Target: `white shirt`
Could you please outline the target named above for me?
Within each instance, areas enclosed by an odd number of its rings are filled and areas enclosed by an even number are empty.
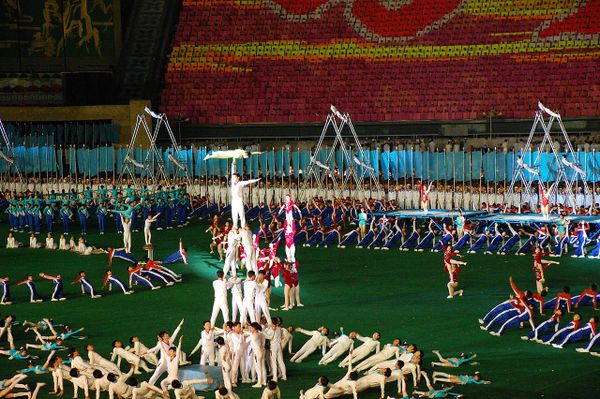
[[[261,283],[256,282],[255,300],[259,300],[267,302],[266,301],[266,295],[268,288],[268,282],[265,278]]]
[[[252,280],[245,280],[243,283],[244,301],[252,302],[254,300],[256,292],[256,281]]]
[[[227,290],[230,289],[232,284],[228,282],[227,282],[220,279],[213,281],[214,297],[214,298],[220,300],[227,301]]]

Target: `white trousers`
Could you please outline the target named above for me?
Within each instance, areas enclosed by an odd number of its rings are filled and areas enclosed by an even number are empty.
[[[224,299],[215,298],[214,302],[210,321],[213,326],[215,325],[219,311],[222,313],[223,319],[223,323],[229,321],[229,310],[227,301]]]

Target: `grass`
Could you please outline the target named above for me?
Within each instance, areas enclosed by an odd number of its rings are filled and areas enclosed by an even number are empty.
[[[575,352],[572,344],[561,350],[520,340],[523,331],[510,331],[501,337],[494,337],[480,330],[477,320],[496,304],[504,300],[509,293],[508,278],[511,274],[522,289],[535,287],[530,257],[470,255],[464,256],[469,263],[460,275],[466,295],[452,300],[446,300],[446,276],[442,270],[440,254],[358,249],[316,248],[298,248],[302,300],[306,307],[276,314],[283,317],[284,323],[311,329],[325,325],[335,332],[343,325],[346,331],[356,330],[365,336],[379,330],[385,343],[398,336],[425,349],[425,370],[433,359],[431,349],[439,349],[443,354],[454,355],[467,351],[477,353],[480,364],[453,370],[459,373],[472,373],[478,369],[484,378],[492,381],[492,385],[459,387],[455,390],[469,397],[503,398],[567,398],[600,397],[600,384],[594,379],[600,367],[600,359]],[[161,329],[172,330],[183,317],[184,350],[189,352],[198,340],[202,321],[209,317],[213,298],[211,282],[220,263],[207,252],[209,240],[204,223],[196,222],[185,228],[154,232],[154,240],[158,246],[156,257],[160,260],[175,251],[180,236],[188,250],[190,265],[177,264],[174,268],[184,276],[184,283],[154,291],[142,289],[129,297],[115,292],[97,300],[81,297],[79,287],[66,284],[67,301],[29,304],[26,287],[14,287],[15,282],[40,272],[62,273],[65,283],[72,281],[79,270],[85,270],[95,287],[100,288],[106,264],[106,255],[84,257],[64,252],[25,248],[14,250],[0,249],[0,275],[12,277],[12,295],[17,303],[0,309],[1,314],[14,313],[19,320],[38,320],[45,316],[76,327],[84,326],[90,339],[68,343],[80,347],[89,340],[103,356],[108,356],[112,339],[128,340],[131,335],[137,335],[148,345],[153,344],[155,335]],[[545,273],[553,293],[568,284],[576,294],[593,281],[600,281],[600,266],[596,260],[563,258],[560,265],[553,266]],[[288,381],[280,384],[284,398],[297,397],[297,391],[313,386],[318,375],[327,375],[333,382],[343,376],[344,371],[334,366],[317,366],[318,356],[313,355],[300,365],[288,363]],[[88,241],[92,246],[120,246],[121,236],[89,234]],[[15,370],[26,367],[25,362],[1,357],[0,362],[0,379],[9,377]],[[244,385],[236,390],[242,399],[259,398],[260,391]],[[116,259],[112,270],[123,280],[127,280],[126,263]],[[32,338],[16,326],[15,337],[17,345],[23,345]],[[37,282],[38,291],[48,299],[52,289],[51,282]],[[143,257],[141,232],[134,235],[134,254]],[[282,303],[282,289],[275,289],[272,300],[276,306]],[[29,376],[29,383],[39,380],[50,381],[49,375]],[[299,348],[306,338],[296,334],[293,348]],[[590,306],[580,310],[586,320],[594,313]],[[3,241],[7,234],[6,222],[2,220],[0,235]],[[377,398],[379,393],[372,391],[360,395],[361,398]],[[25,243],[27,236],[22,234],[17,237]],[[388,394],[395,394],[391,383]],[[44,392],[40,398],[50,397]]]

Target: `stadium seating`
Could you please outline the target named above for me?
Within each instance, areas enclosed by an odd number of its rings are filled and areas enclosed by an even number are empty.
[[[515,0],[426,0],[403,2],[371,0],[335,1],[296,0],[262,1],[184,0],[166,72],[161,108],[167,114],[187,116],[195,123],[212,124],[259,123],[297,123],[322,121],[331,103],[350,113],[355,121],[442,120],[482,119],[485,111],[496,110],[505,118],[531,118],[538,99],[567,117],[600,115],[600,88],[597,69],[599,57],[600,7],[598,2]]]

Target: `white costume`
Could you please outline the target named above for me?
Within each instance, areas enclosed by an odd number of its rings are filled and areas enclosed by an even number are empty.
[[[113,362],[119,358],[117,365],[120,364],[120,360],[123,359],[128,363],[132,365],[136,374],[140,374],[139,369],[140,367],[146,371],[151,371],[141,359],[140,357],[128,351],[121,347],[114,347],[112,353],[111,360],[109,361]]]
[[[232,172],[230,181],[231,187],[231,205],[232,223],[232,227],[237,228],[238,226],[238,220],[239,218],[241,228],[242,227],[246,226],[245,212],[243,198],[243,194],[242,189],[246,186],[255,183],[261,179],[240,180],[236,182],[235,181],[237,177],[235,174],[235,162],[232,162]]]
[[[377,364],[387,360],[393,357],[397,358],[401,355],[401,350],[399,346],[395,346],[391,344],[386,344],[382,350],[366,359],[356,366],[356,371],[361,371],[366,370],[372,367]]]
[[[256,252],[254,249],[254,241],[252,235],[252,231],[247,227],[241,229],[240,233],[241,239],[241,243],[244,249],[245,257],[245,264],[247,271],[253,270],[257,274],[257,263]]]
[[[16,241],[17,240],[13,237],[8,237],[7,239],[7,243],[6,248],[14,249],[19,247],[20,243]]]
[[[246,279],[243,283],[243,304],[242,308],[240,312],[240,323],[246,323],[248,316],[252,322],[256,322],[256,314],[254,302],[255,302],[256,288],[256,281]]]
[[[181,349],[181,340],[177,347],[175,356],[173,358],[167,357],[167,377],[161,381],[160,385],[164,393],[167,391],[170,385],[173,380],[179,380],[179,365]]]
[[[353,362],[355,363],[363,359],[367,356],[374,350],[378,353],[380,349],[380,342],[370,337],[364,337],[357,335],[357,339],[363,341],[363,344],[353,351],[352,355],[348,355],[339,365],[341,367],[346,367],[349,363],[351,357]]]
[[[144,222],[144,232],[145,244],[150,246],[151,242],[151,224],[157,220],[158,214],[157,215],[150,217],[146,218]]]
[[[270,340],[270,356],[272,379],[277,382],[279,378],[286,380],[287,378],[286,371],[286,367],[284,362],[282,344],[281,346],[283,331],[281,327],[277,326],[273,328],[270,326],[264,330],[265,337]]]
[[[265,279],[261,282],[256,282],[256,286],[254,302],[255,308],[255,314],[256,320],[260,320],[262,315],[264,315],[266,319],[268,324],[271,324],[271,319],[269,309],[267,302],[268,281]]]
[[[223,344],[218,350],[218,357],[222,372],[223,377],[224,385],[229,391],[232,391],[231,368],[232,370],[231,357],[229,347],[227,343]]]
[[[47,237],[46,240],[45,248],[48,249],[56,249],[57,247],[54,241],[53,237]]]
[[[170,337],[168,343],[162,341],[158,341],[157,345],[148,351],[155,353],[160,351],[160,356],[159,361],[157,365],[153,374],[148,382],[152,385],[154,385],[160,376],[167,370],[168,350],[173,344],[173,342],[176,338],[180,330],[182,323],[181,322]]]
[[[41,243],[38,243],[37,241],[37,237],[35,236],[31,236],[29,240],[29,244],[30,248],[41,248]]]
[[[239,333],[233,332],[230,336],[231,352],[232,356],[231,381],[236,384],[238,380],[239,371],[241,370],[242,376],[242,381],[244,382],[248,381],[248,375],[246,367],[246,360],[247,344],[246,339],[243,333]]]
[[[59,241],[59,249],[62,250],[69,250],[70,248],[69,244],[68,244],[66,239],[65,237],[61,237]]]
[[[199,397],[197,396],[193,385],[197,384],[206,383],[208,379],[202,378],[204,379],[185,380],[181,382],[182,387],[174,390],[176,399],[198,399]]]
[[[122,218],[123,234],[123,246],[127,254],[131,252],[131,220],[127,220],[126,218]]]
[[[100,368],[106,371],[118,375],[122,374],[116,364],[106,359],[93,350],[89,350],[88,353],[89,364],[92,368],[97,369],[95,368]],[[108,390],[108,384],[107,387]]]
[[[196,352],[201,347],[201,352],[200,365],[208,365],[212,366],[215,365],[215,334],[216,331],[215,328],[211,328],[208,332],[205,328],[201,332],[201,336],[196,346],[190,354],[190,356]]]
[[[218,280],[213,281],[214,299],[213,307],[211,316],[210,321],[211,325],[215,325],[219,311],[220,311],[223,317],[223,323],[229,321],[229,312],[227,296],[227,290],[230,289],[233,284],[231,282],[225,281],[221,279],[216,279]]]
[[[331,341],[329,345],[330,349],[325,354],[319,362],[319,364],[324,365],[328,364],[336,360],[345,353],[353,348],[354,342],[350,337],[344,334],[335,339]]]
[[[232,286],[231,290],[232,294],[232,310],[231,319],[233,320],[242,320],[240,316],[239,319],[235,317],[239,314],[241,316],[244,305],[243,304],[243,290],[242,283],[241,279],[236,277],[235,279],[230,279]]]
[[[248,158],[248,152],[244,150],[240,149],[234,150],[228,150],[214,151],[209,154],[205,156],[204,160],[213,159],[220,159],[243,158]]]
[[[238,247],[240,243],[241,234],[233,229],[228,232],[227,241],[228,246],[226,252],[223,271],[226,276],[231,269],[232,276],[235,276],[237,272],[237,261]]]
[[[261,386],[267,384],[267,377],[265,361],[265,336],[259,331],[248,334],[247,340],[249,344],[252,351],[252,357],[254,369],[256,373],[257,379],[257,384],[255,385]]]
[[[161,390],[145,381],[143,381],[140,385],[131,389],[131,399],[161,399],[163,398]]]
[[[310,355],[320,347],[322,350],[322,354],[325,354],[326,349],[329,342],[329,339],[318,330],[308,331],[300,328],[296,330],[303,334],[307,335],[311,337],[296,353],[291,359],[292,362],[300,362]]]

